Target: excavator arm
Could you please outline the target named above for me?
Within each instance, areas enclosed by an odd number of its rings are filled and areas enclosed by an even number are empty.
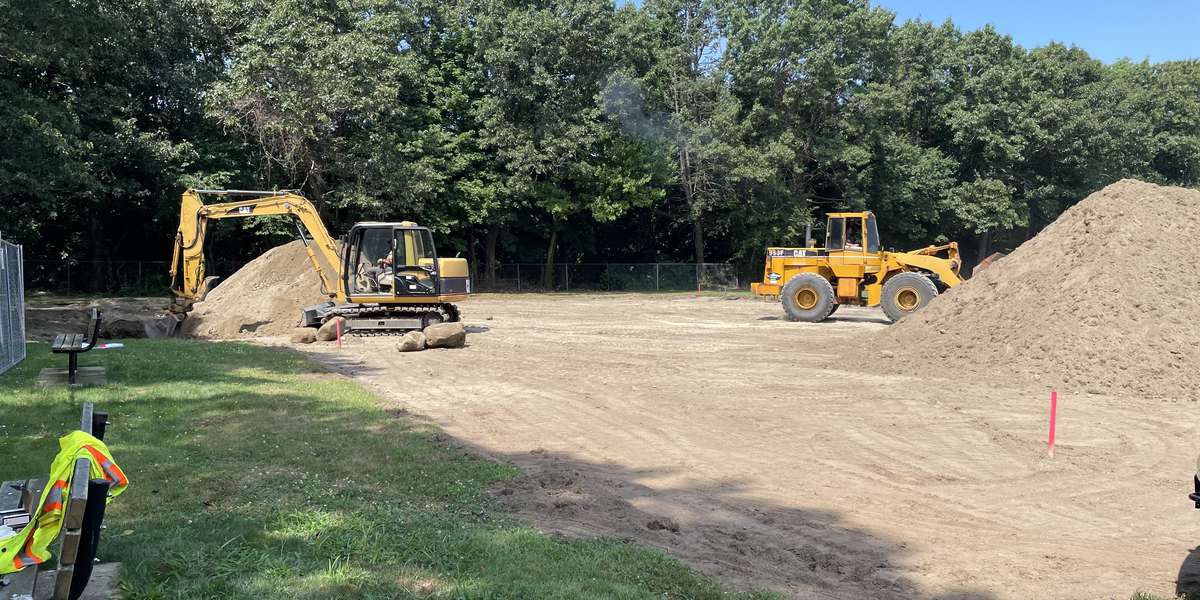
[[[182,196],[179,227],[176,236],[170,273],[173,298],[169,311],[180,318],[187,314],[195,303],[203,300],[216,277],[205,277],[204,245],[210,220],[259,216],[291,215],[307,232],[309,239],[305,240],[306,252],[321,281],[323,290],[331,297],[344,301],[345,295],[342,286],[341,265],[338,245],[328,232],[316,209],[306,198],[293,192],[218,190],[200,190],[188,189]],[[245,196],[249,198],[224,203],[204,204],[200,195]],[[322,264],[322,260],[329,266],[328,271]]]

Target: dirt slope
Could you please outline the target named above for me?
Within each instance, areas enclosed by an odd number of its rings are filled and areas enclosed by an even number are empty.
[[[1195,260],[1196,239],[1200,239],[1200,191],[1122,180],[1082,200],[1044,230],[973,279],[941,296],[919,313],[872,337],[863,353],[888,371],[957,378],[967,373],[1023,384],[1053,385],[1075,391],[1182,398],[1196,392],[1199,380],[1192,375],[1200,369],[1200,321],[1196,319],[1195,296],[1200,287],[1200,261]]]
[[[272,249],[247,264],[211,291],[204,302],[198,303],[183,324],[182,334],[186,336],[205,338],[224,338],[287,335],[298,324],[301,307],[321,302],[327,298],[320,291],[320,281],[309,261],[302,242],[295,241]]]

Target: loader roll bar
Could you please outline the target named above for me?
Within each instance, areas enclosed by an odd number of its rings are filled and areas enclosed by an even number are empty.
[[[224,195],[240,195],[265,196],[301,195],[299,190],[280,190],[272,191],[250,190],[234,190],[212,189],[198,189],[193,191],[199,194]]]

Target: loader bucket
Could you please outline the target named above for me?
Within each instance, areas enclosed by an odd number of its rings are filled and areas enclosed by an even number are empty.
[[[1006,256],[1006,253],[996,252],[981,260],[972,271],[972,276],[987,268],[997,260]]]

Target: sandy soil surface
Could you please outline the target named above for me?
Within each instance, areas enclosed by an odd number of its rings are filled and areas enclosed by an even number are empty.
[[[1137,590],[1171,595],[1179,569],[1200,537],[1200,517],[1186,499],[1197,451],[1196,405],[1191,398],[1148,400],[1127,396],[1065,395],[1060,401],[1057,455],[1046,457],[1048,390],[1016,379],[1009,388],[979,381],[908,377],[851,367],[842,349],[850,341],[887,326],[876,310],[844,308],[825,324],[787,323],[777,304],[757,300],[638,295],[477,296],[463,306],[471,332],[466,349],[399,354],[393,338],[353,338],[341,350],[320,344],[301,348],[325,363],[376,388],[393,405],[432,419],[463,444],[519,466],[526,475],[495,493],[541,528],[569,536],[621,536],[660,548],[737,586],[774,588],[802,598],[1127,598]]]

